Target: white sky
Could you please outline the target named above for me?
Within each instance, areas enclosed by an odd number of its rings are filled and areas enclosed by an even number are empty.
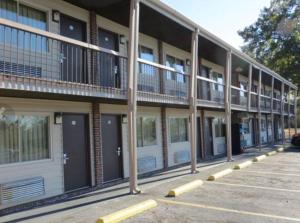
[[[243,40],[237,33],[238,30],[241,30],[245,27],[255,22],[259,15],[261,10],[265,7],[270,5],[270,0],[162,0],[162,1],[186,16],[194,21],[207,30],[211,32],[238,49],[243,45]]]

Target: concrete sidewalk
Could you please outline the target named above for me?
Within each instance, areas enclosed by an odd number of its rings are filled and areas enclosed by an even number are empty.
[[[0,218],[0,222],[68,222],[95,222],[99,217],[121,209],[144,200],[154,197],[164,197],[171,188],[181,185],[194,179],[199,179],[206,180],[209,175],[223,169],[231,167],[240,162],[251,159],[255,156],[266,153],[275,147],[265,147],[260,150],[257,148],[249,148],[242,154],[234,157],[234,162],[226,162],[226,158],[202,162],[197,165],[199,173],[195,174],[190,174],[190,166],[187,166],[172,170],[156,174],[150,177],[144,178],[139,180],[139,185],[143,192],[141,195],[129,195],[129,186],[127,182],[108,188],[99,190],[79,196],[71,198],[57,204],[50,205],[16,213],[4,216]]]

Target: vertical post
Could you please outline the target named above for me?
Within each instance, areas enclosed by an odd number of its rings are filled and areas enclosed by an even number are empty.
[[[259,70],[259,79],[258,96],[258,128],[259,142],[258,140],[259,144],[259,148],[260,150],[262,145],[261,138],[261,97],[262,81],[262,70]]]
[[[196,168],[197,162],[197,151],[196,153],[197,141],[196,135],[197,129],[197,111],[196,102],[197,92],[196,94],[197,88],[197,82],[198,60],[198,29],[197,29],[193,32],[192,36],[191,49],[192,61],[191,65],[192,67],[190,77],[190,129],[191,135],[190,133],[191,149],[191,170],[192,174],[197,172]]]
[[[232,52],[230,51],[228,51],[226,57],[226,80],[225,85],[226,83],[225,98],[225,105],[226,125],[226,130],[227,152],[227,160],[228,162],[232,161],[232,152],[231,127],[231,80],[232,60]]]
[[[274,78],[272,75],[272,83],[271,87],[272,85],[271,96],[271,122],[272,138],[272,143],[273,145],[275,140],[274,135],[274,115],[273,108],[274,104],[273,106],[274,91]]]
[[[297,97],[298,93],[297,95],[297,89],[295,89],[295,96],[294,109],[295,123],[294,122],[295,128],[295,134],[297,134]]]
[[[129,27],[130,31],[129,40],[129,46],[128,69],[128,129],[128,138],[129,160],[129,171],[130,189],[130,193],[134,194],[135,193],[140,193],[137,183],[137,165],[136,142],[136,118],[137,102],[136,104],[137,98],[137,65],[138,51],[139,33],[139,0],[131,0],[130,11],[130,22]]]
[[[290,95],[291,91],[290,93],[291,89],[289,85],[288,90],[288,96],[287,94],[288,99],[287,97],[288,103],[288,131],[289,137],[288,137],[290,140],[291,136],[291,132],[290,123],[291,125],[290,121],[291,115],[290,108],[291,102],[290,104],[291,99]]]
[[[253,67],[252,64],[249,64],[249,68],[248,81],[248,112],[250,112],[251,108],[251,96],[252,80],[252,71]]]
[[[284,82],[282,82],[281,91],[281,126],[282,130],[281,128],[282,134],[282,143],[283,145],[285,141],[284,132]]]

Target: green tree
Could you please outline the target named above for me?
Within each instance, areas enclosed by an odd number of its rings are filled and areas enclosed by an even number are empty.
[[[242,48],[242,51],[278,73],[287,79],[300,86],[300,0],[272,0],[270,6],[263,9],[259,17],[255,23],[238,32],[238,33],[244,40],[245,44]]]

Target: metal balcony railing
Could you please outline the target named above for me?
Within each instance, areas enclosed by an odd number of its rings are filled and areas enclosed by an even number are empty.
[[[231,102],[232,104],[240,106],[246,108],[248,103],[248,91],[246,90],[241,89],[237,87],[231,86]]]
[[[0,19],[0,78],[2,88],[10,88],[22,90],[42,91],[95,96],[116,97],[125,98],[127,93],[127,58],[121,55],[117,52],[68,38],[52,33],[36,29],[20,24],[6,20]]]
[[[206,78],[198,76],[197,79],[197,98],[200,100],[210,101],[215,102],[220,104],[224,104],[225,90],[225,85],[216,81]]]
[[[288,113],[289,111],[289,104],[286,102],[284,102],[284,113]]]
[[[273,98],[273,111],[279,113],[281,112],[281,103],[280,99]]]
[[[187,104],[189,96],[190,75],[183,72],[177,71],[173,68],[168,67],[163,65],[147,61],[142,59],[138,59],[139,66],[138,67],[138,76],[137,87],[139,96],[139,100],[146,101],[155,101],[165,103],[182,103]]]
[[[269,96],[261,95],[260,106],[261,111],[268,112],[272,111],[271,110],[271,98]]]
[[[251,109],[258,109],[258,94],[257,93],[251,92],[251,104],[250,105]]]

